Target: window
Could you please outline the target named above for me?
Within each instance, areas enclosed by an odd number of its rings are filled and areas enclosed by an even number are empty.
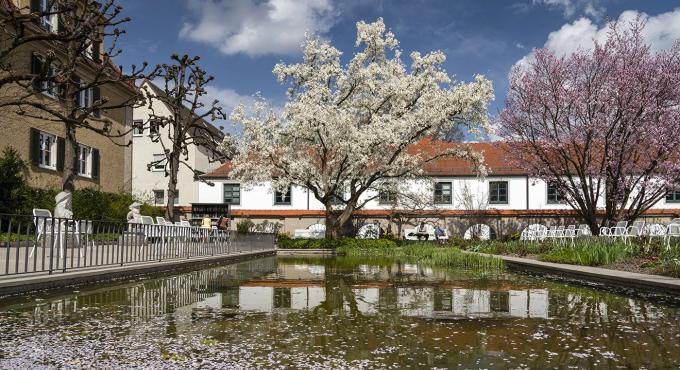
[[[274,204],[277,205],[290,205],[291,203],[291,195],[292,191],[290,186],[285,192],[275,191],[274,198]]]
[[[141,136],[143,135],[144,127],[144,122],[141,120],[137,120],[133,121],[133,136]]]
[[[224,196],[224,203],[229,204],[236,205],[240,205],[240,184],[224,184],[223,192]]]
[[[508,181],[490,181],[489,184],[489,204],[508,204]]]
[[[561,193],[557,188],[557,186],[553,183],[548,183],[547,188],[547,203],[550,204],[559,204],[563,203],[563,197]]]
[[[434,190],[434,202],[438,204],[452,204],[452,186],[451,182],[436,182]]]
[[[150,123],[149,126],[149,136],[158,136],[159,132],[158,125],[157,123]]]
[[[79,104],[80,108],[90,108],[92,105],[94,99],[93,98],[93,89],[91,86],[90,88],[84,89],[80,91]],[[85,84],[80,85],[84,87]]]
[[[58,28],[57,29],[58,19],[58,14],[49,14],[51,15],[46,15],[41,18],[41,24],[47,31],[52,32],[57,32]],[[46,12],[52,12],[53,8],[51,9],[49,8],[50,2],[54,2],[54,0],[38,0],[38,9],[34,9],[33,11]]]
[[[680,203],[680,190],[674,190],[668,192],[665,199],[666,199],[666,203]]]
[[[179,199],[180,201],[180,194],[179,190],[175,190],[175,197],[173,201],[174,206],[175,205],[179,205],[180,204]]]
[[[56,141],[57,143],[56,136],[43,132],[39,132],[39,143],[40,153],[38,159],[38,165],[43,168],[56,169]]]
[[[79,176],[90,177],[92,176],[92,148],[84,145],[79,144],[77,148],[77,172]]]
[[[163,204],[164,202],[164,190],[155,190],[153,191],[154,195],[154,204]]]
[[[164,171],[165,167],[165,158],[166,158],[164,154],[153,154],[152,169],[154,171]]]
[[[56,75],[57,70],[56,66],[52,63],[45,69],[46,59],[42,56],[34,53],[31,58],[31,73],[37,75],[33,82],[33,89],[42,93],[47,96],[55,99],[59,97],[59,85],[48,79]]]
[[[395,192],[391,191],[381,191],[379,194],[379,204],[396,204],[397,202],[397,195]]]

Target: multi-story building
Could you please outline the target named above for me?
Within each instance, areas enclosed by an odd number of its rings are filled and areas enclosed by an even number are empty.
[[[363,209],[356,211],[355,216],[359,223],[378,221],[393,232],[402,236],[406,227],[411,227],[421,221],[438,222],[447,226],[451,234],[461,236],[466,229],[476,223],[488,224],[494,234],[505,235],[520,231],[528,224],[538,222],[564,222],[577,223],[576,213],[562,198],[555,188],[541,179],[531,177],[523,170],[507,161],[507,153],[500,142],[470,143],[473,149],[483,153],[489,174],[486,178],[478,178],[470,163],[463,160],[450,158],[433,161],[423,170],[432,181],[425,183],[416,180],[412,185],[413,192],[431,193],[431,201],[421,209],[398,209],[389,194],[366,193],[365,198],[374,197]],[[216,184],[212,186],[199,185],[199,203],[221,203],[230,204],[232,217],[237,221],[242,218],[251,218],[256,224],[265,220],[283,224],[283,231],[292,233],[296,229],[303,229],[314,223],[324,223],[324,207],[309,191],[301,187],[293,187],[284,193],[272,191],[271,184],[267,183],[246,187],[237,180],[230,177],[231,163],[226,163],[214,171],[203,176]],[[669,194],[646,213],[645,217],[668,218],[680,213],[680,191]],[[394,224],[397,217],[402,224],[403,228]],[[600,208],[605,206],[601,198]],[[407,217],[409,213],[416,216]]]
[[[149,165],[165,156],[163,145],[159,140],[152,139],[151,130],[157,130],[157,134],[165,139],[167,145],[167,140],[171,127],[152,127],[148,124],[152,111],[159,116],[171,116],[170,110],[159,99],[155,99],[148,105],[134,109],[134,128],[132,138],[132,192],[137,196],[151,200],[155,204],[161,206],[166,204],[167,197],[168,179],[165,175],[165,162],[149,168]],[[199,183],[193,171],[182,165],[179,170],[177,188],[180,194],[175,200],[175,204],[181,212],[186,213],[190,211],[191,204],[199,201]],[[201,174],[210,172],[221,164],[213,159],[209,150],[204,146],[192,144],[187,147],[186,157],[182,156],[184,161]],[[149,81],[145,81],[140,88],[154,96],[159,96],[164,93],[160,88]],[[224,134],[217,128],[204,120],[202,124],[218,138],[222,138]]]
[[[54,121],[47,115],[29,107],[24,107],[25,114],[18,114],[19,110],[15,107],[5,107],[0,110],[0,149],[9,146],[15,148],[23,159],[30,163],[27,178],[29,185],[44,188],[60,188],[62,184],[64,157],[64,143],[65,131],[63,123]],[[75,182],[76,188],[95,187],[107,192],[131,191],[131,149],[127,144],[131,135],[110,138],[86,129],[78,129],[75,134],[78,145],[76,169],[77,175]],[[11,53],[7,61],[17,72],[32,73],[48,50],[60,52],[57,41],[34,41],[22,45]],[[81,92],[79,104],[89,104],[100,97],[106,97],[111,107],[127,100],[136,93],[136,87],[122,82],[96,86]],[[97,113],[111,120],[111,132],[118,133],[130,132],[132,121],[132,108],[107,109]],[[101,57],[102,45],[94,44],[88,56],[75,72],[83,83],[91,79],[97,69],[101,68],[102,63],[110,63]],[[50,2],[44,1],[14,0],[2,6],[14,6],[25,11],[44,9]],[[58,28],[58,17],[47,17],[35,25],[31,32],[55,32]],[[57,94],[49,88],[40,95],[33,98],[41,103],[55,105],[60,104]],[[10,85],[0,92],[0,97],[21,94],[24,90],[17,85]]]

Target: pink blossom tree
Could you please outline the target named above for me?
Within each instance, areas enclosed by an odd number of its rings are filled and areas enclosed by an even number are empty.
[[[620,220],[633,220],[664,198],[669,190],[678,187],[680,174],[680,41],[665,51],[653,52],[643,38],[644,24],[639,19],[626,26],[612,22],[605,42],[596,42],[592,49],[578,51],[570,55],[558,56],[546,49],[535,50],[535,56],[527,65],[515,67],[511,73],[509,91],[504,108],[497,120],[500,135],[508,141],[512,157],[531,174],[554,185],[564,198],[588,224],[594,233],[599,232],[599,227]]]

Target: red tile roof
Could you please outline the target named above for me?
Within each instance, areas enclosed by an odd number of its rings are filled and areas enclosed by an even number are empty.
[[[422,140],[411,147],[410,151],[424,151],[429,153],[433,153],[458,146],[465,145],[469,146],[474,151],[481,152],[484,156],[484,163],[487,167],[490,175],[527,175],[526,171],[514,165],[508,160],[507,147],[505,143],[501,142],[490,142],[468,143],[462,144],[428,140]],[[435,176],[472,176],[476,175],[473,164],[465,159],[447,157],[435,160],[427,164],[424,169],[426,175]],[[222,166],[207,174],[203,175],[204,178],[210,178],[215,179],[220,178],[224,179],[228,178],[232,168],[231,162],[226,162]]]

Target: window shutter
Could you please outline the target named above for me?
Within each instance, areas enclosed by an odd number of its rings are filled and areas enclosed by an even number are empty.
[[[65,158],[65,142],[64,138],[58,137],[57,140],[57,160],[56,167],[57,171],[63,171]]]
[[[92,98],[93,103],[101,98],[100,86],[95,86],[92,89],[93,96]],[[101,109],[95,109],[93,113],[95,117],[99,118],[101,115]]]
[[[100,164],[100,157],[99,150],[94,148],[92,148],[92,168],[91,172],[92,178],[97,179],[99,178]]]
[[[31,0],[30,7],[31,14],[32,13],[40,12],[40,0]]]
[[[96,40],[92,42],[92,59],[96,62],[101,62],[101,41],[97,40]]]
[[[40,151],[40,131],[34,128],[30,128],[30,158],[31,162],[35,165],[39,165]]]
[[[43,63],[41,59],[35,54],[31,54],[31,73],[36,75],[40,75],[42,72],[43,67]],[[33,80],[33,88],[36,92],[41,90],[41,85],[40,80],[38,77],[34,77]]]
[[[81,107],[81,94],[84,92],[80,91],[76,96],[75,101],[76,99],[76,105],[79,107]],[[73,77],[74,84],[80,88],[80,84],[81,80],[80,80],[79,76],[75,75]]]

